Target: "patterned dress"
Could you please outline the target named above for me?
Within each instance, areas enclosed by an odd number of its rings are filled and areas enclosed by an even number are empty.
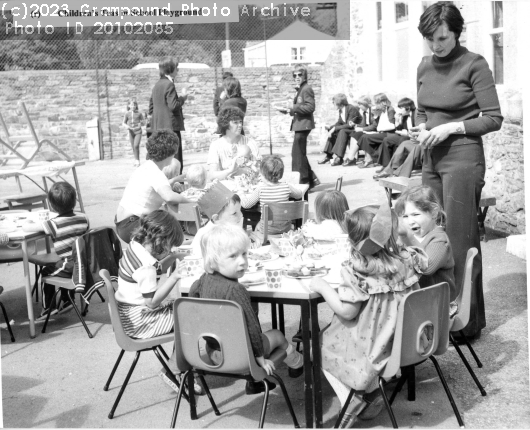
[[[419,289],[419,274],[427,265],[427,256],[422,250],[410,247],[402,250],[400,254],[402,260],[395,259],[397,272],[388,276],[370,275],[365,277],[366,268],[357,261],[350,260],[341,272],[343,283],[339,286],[338,294],[343,302],[357,303],[362,301],[362,306],[357,316],[349,321],[334,314],[331,322],[321,333],[322,365],[324,370],[330,373],[344,384],[356,390],[366,390],[373,387],[374,383],[382,372],[390,356],[393,344],[393,339],[397,322],[398,306],[405,295],[414,290]],[[368,266],[376,266],[377,262],[372,261]]]

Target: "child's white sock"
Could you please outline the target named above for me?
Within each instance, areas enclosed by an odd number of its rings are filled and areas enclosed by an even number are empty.
[[[296,351],[292,344],[289,344],[287,349],[286,350],[287,356],[284,361],[287,366],[294,369],[297,369],[303,366],[303,359],[302,354]]]

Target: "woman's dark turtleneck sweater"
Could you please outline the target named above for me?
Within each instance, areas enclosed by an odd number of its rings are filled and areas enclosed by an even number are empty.
[[[470,52],[457,41],[455,47],[446,57],[428,56],[424,57],[418,67],[417,74],[417,99],[418,103],[417,116],[417,124],[426,123],[427,131],[441,124],[464,121],[465,135],[451,135],[438,146],[462,145],[468,143],[481,143],[481,136],[501,128],[503,118],[500,111],[500,106],[492,74],[485,59],[480,55]]]

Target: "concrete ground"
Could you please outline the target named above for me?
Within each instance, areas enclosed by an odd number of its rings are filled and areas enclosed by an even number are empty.
[[[73,312],[55,317],[44,334],[40,333],[42,324],[37,325],[37,338],[29,338],[21,263],[0,265],[0,282],[5,289],[2,299],[12,320],[16,343],[10,343],[5,323],[0,324],[2,339],[1,349],[3,424],[7,427],[165,428],[169,426],[176,394],[157,377],[160,366],[153,353],[143,353],[112,421],[106,418],[133,357],[131,353],[125,355],[108,392],[102,390],[119,352],[113,333],[106,304],[95,298],[86,319],[94,338],[90,340]],[[484,280],[487,326],[473,346],[484,364],[482,370],[471,364],[489,395],[482,397],[453,348],[440,357],[439,361],[467,428],[530,428],[526,262],[506,253],[506,239],[490,236],[488,242],[483,243]],[[248,396],[244,394],[244,382],[218,378],[207,378],[222,416],[215,416],[206,398],[201,396],[198,406],[199,419],[191,422],[187,402],[182,403],[177,423],[179,428],[247,428],[256,426],[260,411],[262,395]],[[133,171],[132,160],[120,159],[88,163],[78,169],[83,198],[92,227],[111,226],[115,212],[128,178]],[[395,399],[394,410],[400,427],[458,428],[457,422],[432,364],[424,363],[417,368],[417,398],[415,402],[406,401],[406,389]],[[375,168],[365,169],[321,166],[316,163],[322,156],[314,151],[309,160],[323,183],[315,191],[333,188],[338,176],[344,175],[343,189],[351,208],[386,198],[383,190],[372,178]],[[265,426],[269,428],[291,427],[292,423],[280,392],[278,388],[271,393]],[[284,367],[278,371],[284,379],[300,424],[305,427],[303,387],[303,378],[290,379]],[[327,381],[323,378],[324,427],[332,427],[339,409],[339,403]],[[286,330],[288,339],[297,331],[300,310],[286,305]],[[374,420],[359,423],[357,427],[391,427],[388,415],[384,411]],[[185,165],[206,161],[206,153],[185,154]],[[320,306],[320,326],[324,327],[331,317],[331,310],[325,304]],[[264,328],[270,328],[270,309],[261,304],[260,318]],[[1,194],[16,192],[14,180],[1,182]],[[288,147],[280,150],[288,172],[291,163]],[[34,311],[39,314],[41,303],[34,303]],[[310,193],[311,209],[316,194]]]

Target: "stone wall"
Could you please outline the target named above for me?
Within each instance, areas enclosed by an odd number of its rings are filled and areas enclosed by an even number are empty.
[[[12,134],[19,134],[25,127],[25,122],[17,105],[18,100],[24,100],[40,139],[49,138],[76,159],[87,158],[86,139],[86,122],[95,117],[100,117],[103,137],[105,159],[132,155],[126,130],[121,127],[128,99],[133,96],[137,98],[141,112],[147,109],[152,88],[158,79],[158,70],[143,70],[21,71],[0,73],[0,110]],[[230,69],[241,82],[243,95],[249,101],[245,123],[246,133],[268,149],[269,143],[269,99],[272,103],[294,98],[294,93],[291,67],[269,67],[269,94],[267,99],[267,74],[265,68],[241,68]],[[179,72],[176,85],[178,90],[186,86],[189,97],[184,109],[186,131],[183,135],[184,150],[205,150],[215,137],[212,133],[217,129],[212,104],[214,92],[223,70],[212,69],[184,69]],[[271,137],[273,146],[291,145],[293,133],[289,131],[291,118],[270,108]],[[315,91],[316,101],[320,100],[320,71],[318,67],[309,67],[309,81]],[[318,143],[319,133],[310,133],[310,144]],[[317,114],[316,123],[322,122]]]

